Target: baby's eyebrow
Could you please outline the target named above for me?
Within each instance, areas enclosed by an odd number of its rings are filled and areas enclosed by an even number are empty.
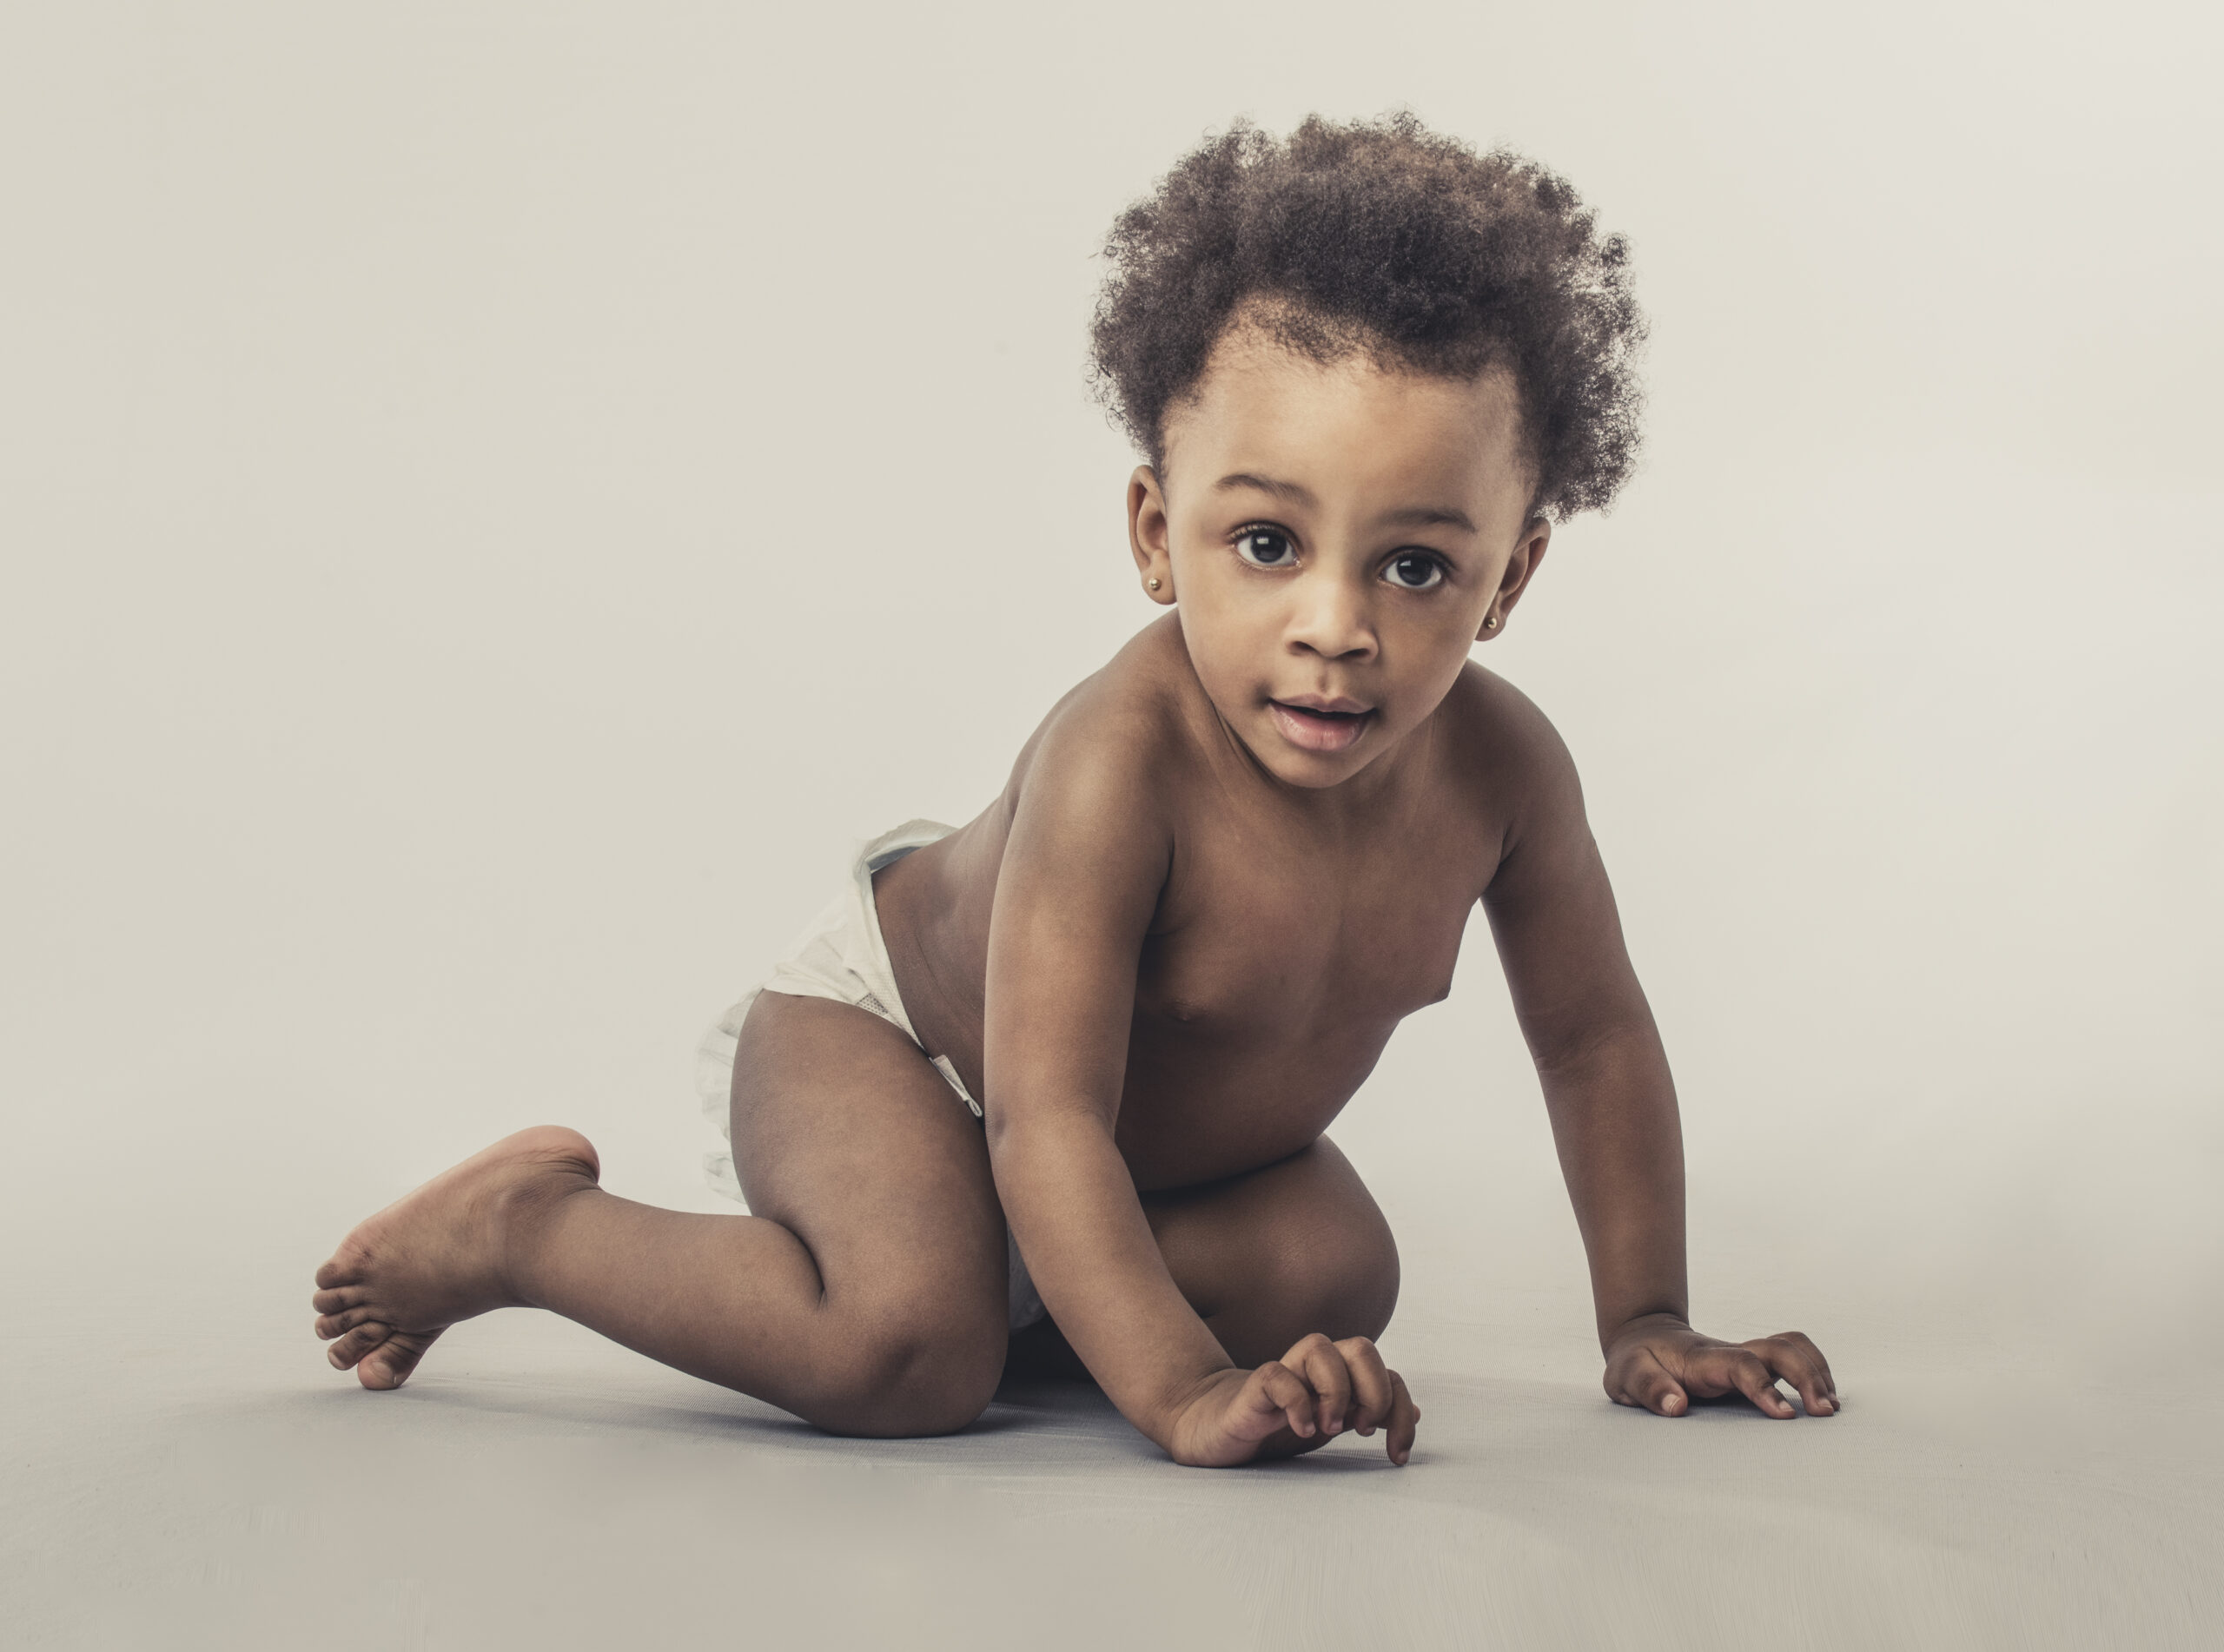
[[[1411,527],[1448,525],[1471,533],[1476,532],[1473,524],[1465,512],[1452,507],[1414,506],[1403,508],[1387,512],[1378,519],[1380,525],[1387,526]]]
[[[1311,492],[1300,484],[1245,472],[1236,472],[1222,477],[1215,485],[1216,490],[1224,491],[1244,488],[1257,490],[1296,504],[1310,506],[1316,503]]]
[[[1385,512],[1376,519],[1379,525],[1402,527],[1450,525],[1471,533],[1477,532],[1469,516],[1457,508],[1446,506],[1407,506]],[[1317,503],[1313,493],[1301,484],[1247,472],[1236,472],[1222,477],[1215,486],[1220,491],[1249,488],[1311,508]]]

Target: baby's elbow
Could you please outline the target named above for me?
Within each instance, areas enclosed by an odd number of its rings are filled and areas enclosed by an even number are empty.
[[[1076,1140],[1111,1139],[1112,1115],[1083,1100],[1065,1100],[1037,1094],[1014,1102],[1001,1102],[994,1097],[984,1100],[983,1124],[992,1166],[1029,1164],[1039,1158],[1056,1162],[1070,1156]]]
[[[1632,1062],[1642,1063],[1658,1051],[1658,1039],[1649,1015],[1604,1014],[1577,1017],[1524,1028],[1535,1069],[1546,1080],[1594,1075]]]

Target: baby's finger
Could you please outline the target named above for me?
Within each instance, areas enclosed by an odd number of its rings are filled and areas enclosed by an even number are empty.
[[[1774,1337],[1743,1345],[1770,1366],[1773,1373],[1790,1382],[1798,1391],[1810,1416],[1828,1416],[1836,1411],[1836,1404],[1828,1389],[1826,1371],[1817,1351],[1801,1337],[1796,1342],[1786,1337]]]
[[[1347,1419],[1347,1425],[1363,1437],[1369,1436],[1389,1417],[1395,1399],[1388,1370],[1375,1345],[1367,1338],[1359,1337],[1339,1341],[1335,1345],[1342,1357],[1352,1384],[1353,1409]]]
[[[1393,1393],[1386,1444],[1387,1455],[1393,1463],[1401,1466],[1408,1462],[1415,1438],[1420,1413],[1400,1376],[1393,1371],[1387,1373]]]
[[[1742,1346],[1720,1351],[1728,1384],[1746,1396],[1765,1415],[1777,1418],[1788,1418],[1797,1415],[1792,1406],[1776,1386],[1775,1374],[1765,1362]],[[1709,1350],[1710,1356],[1718,1351]]]
[[[1352,1388],[1345,1361],[1337,1346],[1319,1332],[1302,1338],[1283,1358],[1281,1364],[1301,1373],[1314,1392],[1317,1424],[1324,1437],[1341,1432],[1350,1405]]]
[[[1787,1332],[1777,1334],[1767,1339],[1772,1343],[1790,1345],[1797,1349],[1811,1362],[1818,1375],[1820,1389],[1836,1409],[1838,1399],[1834,1377],[1826,1358],[1814,1342],[1803,1332]]]
[[[1610,1372],[1609,1396],[1617,1402],[1647,1410],[1661,1416],[1678,1417],[1688,1413],[1690,1401],[1684,1388],[1648,1350],[1635,1361],[1618,1373]]]
[[[1313,1391],[1304,1381],[1281,1362],[1269,1362],[1257,1369],[1245,1385],[1244,1394],[1262,1417],[1278,1412],[1293,1432],[1304,1438],[1311,1438],[1318,1430],[1314,1417]]]

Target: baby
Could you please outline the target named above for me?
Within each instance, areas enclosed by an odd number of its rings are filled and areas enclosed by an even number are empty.
[[[1350,1430],[1408,1460],[1420,1411],[1373,1344],[1393,1315],[1400,1265],[1383,1214],[1324,1131],[1367,1076],[1402,1017],[1446,995],[1470,909],[1483,903],[1538,1071],[1588,1257],[1608,1395],[1666,1417],[1735,1392],[1774,1418],[1837,1410],[1830,1367],[1801,1333],[1725,1344],[1689,1325],[1678,1108],[1566,751],[1540,711],[1469,654],[1504,631],[1544,560],[1555,520],[1608,503],[1635,453],[1637,314],[1619,238],[1602,237],[1567,184],[1529,161],[1472,150],[1403,116],[1343,126],[1311,119],[1284,142],[1243,126],[1201,146],[1115,224],[1093,337],[1098,383],[1148,459],[1127,485],[1128,536],[1143,593],[1168,611],[1049,710],[989,808],[958,829],[917,821],[866,845],[840,898],[705,1047],[717,1114],[732,1145],[712,1168],[751,1214],[678,1213],[604,1193],[591,1143],[555,1126],[510,1135],[358,1226],[316,1275],[317,1333],[368,1388],[397,1387],[448,1325],[503,1305],[552,1309],[648,1356],[845,1434],[900,1437],[964,1428],[1010,1372],[1085,1369],[1130,1422],[1182,1464],[1222,1465],[1309,1450]]]

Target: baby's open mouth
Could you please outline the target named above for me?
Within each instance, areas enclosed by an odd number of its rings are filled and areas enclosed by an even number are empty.
[[[1268,700],[1270,713],[1281,732],[1299,748],[1315,752],[1334,752],[1347,749],[1359,738],[1373,715],[1373,710],[1349,701],[1333,701],[1315,704]]]

